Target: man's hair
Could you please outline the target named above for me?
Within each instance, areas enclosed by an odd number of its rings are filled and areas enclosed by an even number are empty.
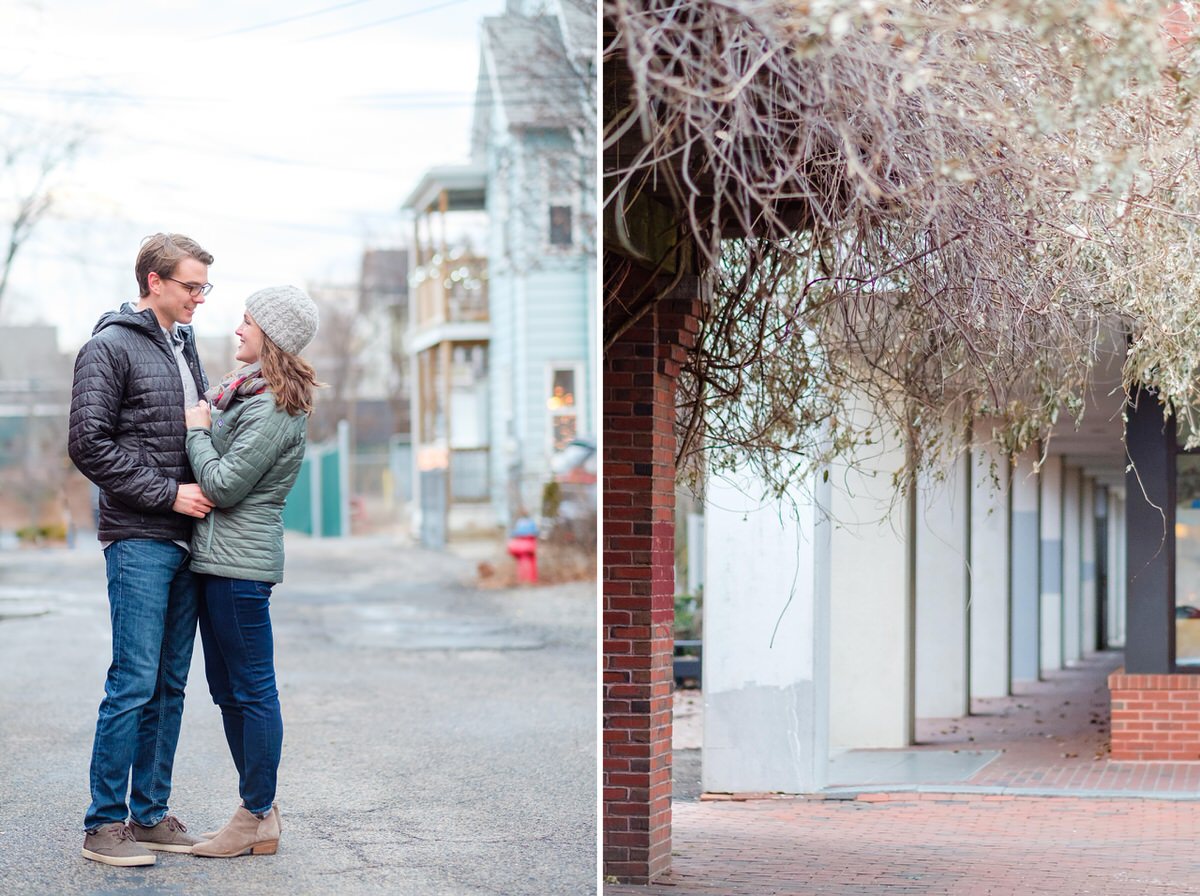
[[[158,233],[147,237],[143,240],[135,264],[135,272],[141,299],[149,295],[148,275],[153,272],[164,278],[171,277],[179,261],[188,257],[193,258],[206,265],[213,264],[213,256],[192,239],[181,234],[169,233]]]

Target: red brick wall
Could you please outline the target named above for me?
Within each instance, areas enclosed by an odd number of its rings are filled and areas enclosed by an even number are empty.
[[[1200,761],[1200,674],[1126,674],[1124,669],[1119,669],[1108,678],[1112,704],[1112,760]]]
[[[603,739],[604,873],[630,883],[647,883],[670,868],[671,721],[674,596],[675,387],[680,365],[693,345],[698,323],[698,284],[689,276],[623,335],[605,354],[603,372],[603,628]]]

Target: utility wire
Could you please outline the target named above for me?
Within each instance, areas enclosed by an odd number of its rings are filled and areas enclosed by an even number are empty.
[[[328,39],[350,33],[371,28],[460,4],[467,0],[447,0],[449,1],[380,20],[325,34],[306,38],[297,42],[304,43]]]
[[[209,101],[215,98],[199,96],[184,96],[130,92],[122,88],[99,83],[93,88],[67,87],[44,84],[23,83],[11,78],[0,77],[0,90],[75,98],[103,99],[118,96],[132,100],[151,99],[157,101],[180,102]],[[460,97],[472,94],[474,87],[459,89],[425,90],[385,90],[372,93],[358,93],[339,98],[348,101],[356,101],[384,98],[421,100],[448,97]],[[489,82],[510,83],[562,84],[581,83],[586,80],[575,74],[563,72],[543,75],[527,71],[490,74],[484,79]],[[70,80],[78,80],[73,75]],[[134,73],[121,73],[127,76]]]
[[[281,19],[274,20],[244,27],[206,37],[200,40],[211,40],[228,37],[273,27],[318,16],[363,3],[368,0],[347,0],[347,2]],[[448,2],[416,10],[383,20],[354,27],[341,31],[313,37],[305,40],[318,40],[399,20],[438,10],[468,0],[450,0]]]
[[[350,101],[354,107],[368,111],[373,110],[381,112],[411,110],[415,112],[428,111],[449,111],[473,108],[496,108],[524,109],[544,107],[548,115],[555,118],[565,118],[566,111],[574,106],[574,98],[566,98],[526,95],[493,96],[485,100],[465,95],[459,100],[406,101],[383,98],[372,100],[365,98]],[[212,106],[228,107],[229,100],[221,97],[199,98],[138,97],[112,95],[92,97],[93,101],[102,102],[111,109],[115,106],[129,108],[176,106],[186,102],[197,108]],[[62,118],[61,114],[56,118],[15,111],[10,116],[29,121],[56,121]],[[346,111],[346,98],[332,98],[330,102],[343,104],[337,107],[337,111]],[[7,91],[0,85],[0,94]]]
[[[346,2],[285,18],[264,22],[201,38],[202,41],[219,39],[268,28],[325,14],[352,6],[360,4],[368,0],[348,0]]]
[[[133,93],[118,89],[81,89],[0,82],[0,93],[27,94],[133,105],[150,104],[229,104],[228,96],[179,96]],[[369,93],[329,98],[331,102],[342,104],[358,104],[397,103],[413,108],[457,108],[474,102],[478,94],[471,89],[434,91],[404,91]],[[576,76],[565,75],[537,78],[522,74],[495,78],[502,85],[509,81],[533,88],[544,85],[569,86],[581,82]],[[518,103],[539,101],[534,97],[522,98],[520,93],[515,93],[512,100]]]

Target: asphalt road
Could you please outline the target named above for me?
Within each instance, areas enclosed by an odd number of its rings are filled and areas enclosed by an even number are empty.
[[[113,869],[80,857],[91,742],[109,656],[109,630],[102,557],[94,541],[68,550],[0,550],[0,894],[171,896],[253,894],[580,894],[596,892],[596,639],[594,583],[489,591],[473,587],[473,562],[383,538],[316,541],[300,538],[287,543],[287,578],[271,598],[285,731],[278,797],[284,828],[277,856],[214,860],[160,853],[157,866]],[[197,832],[221,825],[238,805],[236,777],[204,680],[201,650],[196,647],[176,764],[171,811]]]

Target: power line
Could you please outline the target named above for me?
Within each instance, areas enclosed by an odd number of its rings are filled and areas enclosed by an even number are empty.
[[[76,99],[105,100],[121,99],[134,102],[139,101],[148,97],[131,95],[123,91],[107,88],[100,90],[47,87],[8,82],[10,83],[0,83],[0,89],[13,93],[20,93]],[[163,97],[162,99],[173,102],[190,101],[186,98],[179,98]]]
[[[464,92],[456,99],[448,98],[453,94],[445,93],[440,99],[432,95],[427,99],[417,95],[407,97],[403,94],[360,95],[353,97],[333,97],[329,99],[343,109],[347,103],[364,108],[385,111],[409,110],[420,111],[446,111],[477,107],[535,108],[541,106],[553,111],[573,105],[574,97],[548,97],[544,95],[514,94],[482,101],[478,97]],[[32,94],[75,99],[88,99],[95,102],[132,107],[190,104],[196,106],[228,106],[228,99],[223,97],[177,97],[134,95],[117,91],[106,93],[83,92],[52,88],[38,88],[22,85],[17,86],[0,84],[0,92]],[[12,117],[20,117],[26,120],[46,120],[46,117],[14,112]]]
[[[177,96],[129,92],[121,89],[84,89],[34,85],[0,81],[0,92],[113,102],[122,102],[133,105],[146,103],[187,104],[226,104],[230,100],[223,96]],[[403,102],[417,108],[457,107],[474,102],[479,93],[472,89],[457,90],[380,92],[329,97],[330,102],[340,103]],[[523,73],[486,79],[502,84],[511,82],[530,87],[539,87],[544,85],[567,86],[584,83],[575,75],[556,75],[545,77],[536,77]]]
[[[349,0],[336,5],[293,16],[252,25],[217,34],[202,38],[200,40],[213,40],[264,29],[325,14],[362,3],[369,0]]]
[[[399,15],[337,31],[304,39],[298,42],[302,43],[323,40],[387,24],[462,3],[467,0],[449,0],[446,2],[423,8]]]
[[[359,239],[364,237],[361,222],[349,221],[343,225],[332,224],[326,225],[301,223],[294,221],[283,221],[226,214],[218,212],[204,212],[189,208],[180,208],[179,213],[199,219],[230,222],[256,229],[307,233],[321,236]],[[101,259],[82,258],[67,250],[50,251],[39,248],[30,248],[21,253],[21,258],[38,258],[42,260],[58,260],[71,261],[90,267],[110,267],[112,263]],[[94,226],[97,222],[107,221],[112,224],[125,225],[129,230],[145,229],[154,225],[112,215],[79,215],[70,220],[91,222]],[[396,218],[395,223],[399,224],[399,217],[396,213],[379,211],[371,214],[382,219]]]
[[[22,83],[7,79],[0,79],[0,91],[35,94],[78,99],[123,99],[134,102],[143,101],[178,103],[213,102],[228,102],[225,97],[185,96],[141,93],[132,93],[120,88],[105,86],[89,88],[63,87]],[[460,90],[388,91],[333,97],[336,102],[350,102],[379,99],[391,99],[421,101],[457,97],[466,98],[473,95],[475,88],[465,88]],[[490,75],[485,80],[489,82],[505,83],[566,84],[582,83],[585,79],[577,75],[567,73],[542,76],[526,72]]]
[[[104,134],[101,139],[110,139],[121,140],[140,146],[151,145],[174,149],[203,156],[238,159],[275,165],[283,165],[350,174],[374,176],[394,176],[396,171],[388,169],[357,167],[342,165],[332,165],[238,149],[232,146],[212,143],[198,144],[173,141],[162,139],[151,139],[121,132]]]

